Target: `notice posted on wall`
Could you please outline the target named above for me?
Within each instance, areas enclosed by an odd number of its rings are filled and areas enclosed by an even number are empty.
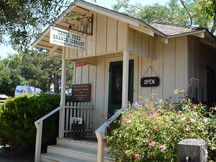
[[[90,102],[91,100],[91,84],[74,84],[76,85],[72,85],[72,97],[73,101],[78,102]]]

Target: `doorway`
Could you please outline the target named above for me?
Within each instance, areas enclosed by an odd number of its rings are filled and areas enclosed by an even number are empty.
[[[116,62],[112,62],[110,63],[109,76],[109,89],[108,108],[108,117],[112,116],[115,112],[116,110],[121,108],[122,102],[122,83],[123,67],[123,63],[122,61],[118,61]],[[131,104],[133,101],[133,92],[134,68],[134,62],[135,61],[131,60],[129,62],[129,69],[128,92],[128,99]]]
[[[215,105],[216,101],[216,83],[215,74],[215,70],[212,68],[208,66],[207,67],[207,103],[208,107],[211,107]]]

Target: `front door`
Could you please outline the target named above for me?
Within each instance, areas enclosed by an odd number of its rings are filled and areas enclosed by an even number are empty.
[[[216,83],[215,74],[215,70],[212,68],[208,66],[207,67],[207,103],[208,107],[211,107],[215,105],[216,101]]]
[[[117,61],[119,62],[112,62],[110,63],[109,76],[109,91],[108,110],[108,115],[109,117],[114,114],[116,110],[121,108],[122,100],[122,82],[123,66],[123,62],[121,61]],[[129,62],[129,80],[128,99],[131,104],[133,101],[133,91],[134,69],[134,62],[135,61],[131,60]]]

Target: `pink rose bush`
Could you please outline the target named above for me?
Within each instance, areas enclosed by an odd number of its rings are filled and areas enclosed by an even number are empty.
[[[216,149],[215,142],[216,137],[213,135],[212,131],[215,126],[215,121],[213,125],[212,123],[213,128],[209,132],[209,123],[213,120],[206,120],[203,116],[203,112],[205,108],[202,104],[193,105],[187,97],[181,96],[184,91],[176,90],[176,95],[182,94],[178,101],[172,102],[169,100],[157,100],[154,102],[151,100],[144,100],[143,103],[139,102],[135,103],[133,107],[126,110],[122,115],[121,120],[114,121],[118,127],[111,132],[110,135],[106,136],[106,146],[109,147],[109,151],[114,155],[117,161],[131,162],[135,161],[146,162],[156,161],[161,162],[166,161],[173,162],[177,161],[177,143],[184,139],[189,138],[197,138],[205,140],[208,144],[208,148]]]

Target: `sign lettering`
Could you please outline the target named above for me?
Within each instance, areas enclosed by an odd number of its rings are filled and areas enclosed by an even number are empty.
[[[74,33],[70,32],[69,31],[54,27],[51,27],[50,34],[50,43],[55,44],[60,46],[71,47],[69,48],[83,49],[84,51],[86,44],[86,38],[84,37],[82,37]]]
[[[72,97],[73,101],[80,102],[87,102],[91,101],[91,84],[75,84],[77,85],[72,85]]]
[[[159,77],[144,77],[142,78],[141,79],[141,87],[155,87],[159,86],[160,82]]]

